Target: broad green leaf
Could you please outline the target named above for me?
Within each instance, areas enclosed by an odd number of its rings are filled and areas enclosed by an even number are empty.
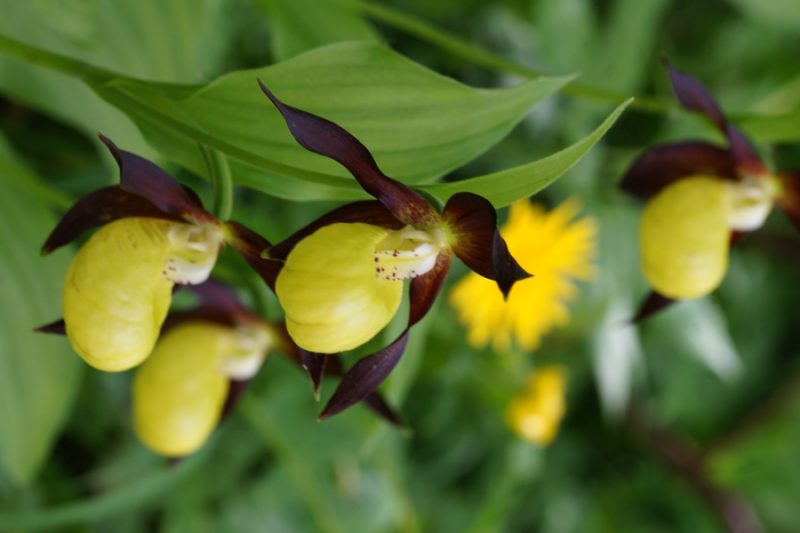
[[[562,87],[569,78],[541,78],[503,89],[473,89],[433,72],[384,47],[362,43],[344,43],[324,47],[279,64],[256,70],[234,72],[203,87],[191,88],[150,84],[128,79],[117,79],[97,86],[97,90],[139,124],[149,141],[166,156],[202,175],[203,163],[196,145],[198,141],[228,156],[234,181],[277,196],[300,200],[360,197],[364,195],[341,165],[303,149],[292,139],[280,115],[257,88],[256,79],[261,77],[284,102],[333,120],[354,134],[371,150],[381,168],[389,175],[410,184],[429,182],[475,158],[506,135],[534,105]]]
[[[257,3],[263,5],[267,10],[271,31],[273,54],[277,61],[288,59],[306,51],[326,45],[344,41],[360,41],[378,43],[382,40],[373,28],[353,10],[331,0],[261,0]]]
[[[217,72],[219,60],[225,47],[228,33],[219,23],[221,10],[228,0],[123,0],[112,2],[34,0],[23,2],[3,0],[0,4],[7,4],[0,19],[0,34],[10,37],[102,67],[112,68],[121,74],[152,80],[194,82],[202,80]],[[136,153],[153,154],[133,123],[122,113],[106,103],[81,82],[63,74],[49,71],[18,59],[0,56],[0,91],[16,100],[74,125],[91,134],[99,130]]]
[[[800,24],[800,4],[795,0],[728,0],[733,4],[737,6],[744,14],[750,18],[756,19],[773,26],[773,27],[796,32]]]
[[[423,186],[422,189],[444,200],[457,192],[469,191],[480,195],[488,199],[498,208],[512,203],[517,200],[528,197],[545,188],[561,176],[581,159],[605,134],[632,100],[628,100],[619,106],[590,134],[576,143],[556,153],[538,161],[485,175],[454,182]]]
[[[800,140],[800,109],[785,114],[772,116],[768,115],[760,116],[753,115],[741,118],[738,122],[748,135],[765,142],[790,142]]]
[[[17,161],[0,138],[0,184],[4,193],[0,197],[0,268],[0,314],[4,318],[0,324],[0,465],[16,483],[23,484],[31,481],[44,460],[70,408],[79,381],[82,365],[63,338],[33,332],[33,328],[59,318],[61,286],[68,264],[68,258],[63,252],[47,258],[40,257],[38,250],[56,220],[30,188],[22,185],[19,177],[30,173]],[[24,177],[25,181],[34,182],[33,177]]]

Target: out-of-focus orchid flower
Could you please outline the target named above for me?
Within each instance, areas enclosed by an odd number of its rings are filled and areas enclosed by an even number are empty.
[[[42,328],[42,332],[64,329],[73,348],[90,365],[103,371],[123,371],[144,361],[152,350],[168,310],[174,285],[200,283],[207,279],[223,244],[229,241],[257,270],[271,268],[270,263],[259,259],[257,251],[269,245],[264,239],[235,222],[221,222],[205,210],[197,196],[156,165],[134,154],[120,149],[108,139],[100,135],[120,167],[120,185],[108,187],[92,192],[77,202],[64,216],[45,242],[42,252],[46,254],[72,241],[90,228],[100,227],[80,249],[67,272],[63,295],[63,320]]]
[[[777,174],[770,172],[744,135],[727,120],[717,102],[698,80],[674,68],[665,61],[677,99],[685,108],[705,114],[724,135],[728,144],[725,148],[701,141],[687,141],[662,145],[651,148],[636,160],[626,173],[619,185],[623,190],[646,201],[640,224],[640,255],[643,272],[653,290],[636,315],[635,321],[642,320],[675,300],[703,297],[718,287],[727,271],[729,248],[744,234],[762,226],[775,203],[800,227],[800,172]]]
[[[323,411],[321,418],[333,415],[371,395],[399,361],[407,342],[409,329],[426,314],[443,284],[454,254],[475,272],[496,282],[505,296],[516,281],[529,277],[509,253],[506,244],[497,230],[495,209],[486,199],[472,193],[460,193],[449,198],[441,214],[425,198],[402,183],[384,175],[365,146],[349,133],[332,122],[283,103],[261,82],[261,89],[281,113],[295,139],[307,149],[335,160],[348,169],[365,191],[378,200],[351,203],[330,212],[266,252],[266,257],[285,262],[275,281],[276,292],[285,311],[288,331],[297,344],[308,353],[332,354],[359,346],[373,337],[392,319],[400,303],[403,280],[410,279],[410,313],[406,329],[387,347],[361,360],[345,373],[337,389]]]

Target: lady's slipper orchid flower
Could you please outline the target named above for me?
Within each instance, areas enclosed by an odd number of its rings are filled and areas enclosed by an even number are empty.
[[[42,252],[46,254],[74,240],[87,229],[100,226],[75,257],[66,276],[63,297],[63,328],[73,348],[90,365],[103,371],[122,371],[140,364],[152,351],[167,313],[175,284],[197,284],[207,279],[224,242],[230,242],[257,269],[270,267],[257,257],[256,251],[269,243],[235,222],[222,222],[203,209],[199,198],[156,165],[134,154],[120,149],[107,138],[100,136],[120,167],[120,185],[100,189],[79,200],[64,216],[45,242]],[[52,331],[60,328],[57,323],[42,329]]]
[[[273,347],[286,350],[283,344],[287,339],[280,328],[265,322],[242,306],[234,294],[220,284],[210,281],[194,287],[202,302],[200,308],[170,316],[152,354],[136,371],[133,383],[134,429],[140,440],[156,453],[171,457],[181,457],[194,452],[207,440],[225,412],[233,406],[249,380],[259,371],[266,356]]]
[[[475,272],[496,282],[506,296],[514,283],[529,276],[512,257],[497,229],[495,209],[486,199],[471,193],[459,193],[450,198],[440,214],[425,198],[402,183],[384,175],[365,146],[344,129],[330,121],[284,104],[261,82],[261,89],[282,114],[292,135],[304,148],[335,160],[348,169],[365,191],[378,200],[351,203],[332,211],[266,252],[267,258],[284,262],[274,283],[278,297],[285,311],[288,331],[296,343],[307,352],[330,354],[357,347],[370,339],[389,323],[400,303],[403,280],[410,279],[410,309],[408,325],[401,335],[387,347],[361,360],[348,371],[320,417],[330,416],[371,395],[396,365],[406,345],[409,329],[427,313],[444,281],[454,253]]]
[[[775,202],[788,214],[796,226],[800,227],[800,175],[791,173],[776,175],[770,172],[745,137],[727,120],[718,104],[698,80],[674,68],[665,61],[676,97],[685,108],[704,113],[725,136],[728,142],[727,149],[701,141],[689,141],[656,146],[640,156],[626,173],[620,185],[623,190],[647,201],[641,218],[639,238],[642,270],[653,290],[637,314],[637,322],[676,300],[696,298],[709,294],[719,286],[727,270],[729,247],[744,233],[756,230],[763,225]]]

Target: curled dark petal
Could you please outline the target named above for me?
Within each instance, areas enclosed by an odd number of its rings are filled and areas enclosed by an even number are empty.
[[[660,294],[654,291],[651,291],[641,305],[636,314],[631,321],[634,324],[640,323],[675,302],[675,300]]]
[[[443,284],[451,265],[451,256],[447,253],[441,253],[437,256],[436,263],[432,270],[411,280],[409,289],[410,299],[409,319],[408,327],[411,327],[424,317],[430,309]]]
[[[166,213],[141,196],[125,191],[118,186],[110,186],[95,191],[83,197],[70,208],[50,234],[42,248],[42,254],[47,254],[73,241],[88,229],[100,226],[121,218],[132,217],[146,217],[182,221],[180,217]]]
[[[66,335],[65,323],[63,319],[59,319],[51,323],[40,326],[34,329],[34,331],[42,333],[61,335]]]
[[[695,175],[709,175],[729,179],[737,179],[736,164],[728,151],[713,145],[699,141],[688,141],[657,146],[646,151],[629,168],[619,185],[621,189],[635,196],[646,199],[656,194],[676,180]]]
[[[403,429],[408,429],[405,423],[398,413],[389,405],[381,395],[375,392],[365,398],[363,401],[374,413],[396,427]]]
[[[727,122],[721,109],[715,99],[705,87],[696,78],[676,69],[672,65],[666,58],[662,60],[669,73],[670,79],[675,93],[680,103],[688,109],[701,112],[708,116],[720,130],[721,132],[725,133]]]
[[[232,288],[218,281],[209,279],[204,282],[199,284],[189,286],[189,289],[199,297],[201,304],[201,308],[206,308],[220,311],[233,318],[256,317],[241,302]]]
[[[800,230],[800,171],[791,171],[778,176],[781,186],[781,192],[777,201],[779,206],[791,221],[794,225],[796,229]]]
[[[409,332],[407,327],[398,338],[386,347],[373,354],[361,359],[344,374],[336,390],[319,417],[322,420],[330,417],[365,399],[376,391],[379,386],[391,372],[399,361],[407,344]]]
[[[120,185],[124,190],[144,197],[164,212],[183,217],[189,217],[197,221],[212,220],[212,216],[204,210],[196,195],[187,193],[185,189],[168,173],[153,163],[135,154],[120,149],[109,139],[101,134],[97,134],[101,141],[106,145],[116,161],[120,169]]]
[[[270,258],[285,260],[291,251],[298,242],[322,227],[336,223],[349,223],[360,222],[392,229],[400,229],[405,225],[395,218],[383,204],[374,200],[355,202],[341,206],[320,217],[269,249]]]
[[[368,149],[350,133],[331,121],[285,104],[274,95],[261,80],[257,80],[264,93],[281,113],[291,133],[298,143],[308,150],[333,159],[345,167],[355,178],[365,191],[377,199],[399,220],[406,224],[420,226],[432,225],[437,219],[437,212],[426,199],[402,183],[389,177],[382,173]]]
[[[454,253],[472,270],[482,276],[496,281],[504,297],[507,297],[514,283],[532,275],[525,271],[510,254],[506,244],[496,227],[496,213],[491,203],[484,198],[475,194],[463,192],[454,195],[447,201],[442,214],[456,238],[453,248]]]
[[[261,257],[271,246],[269,242],[263,237],[243,225],[233,221],[229,221],[224,224],[231,235],[229,242],[232,246],[260,276],[274,292],[276,279],[279,272],[282,267],[283,263],[269,258]]]
[[[326,372],[326,368],[331,359],[336,359],[337,356],[332,354],[323,354],[310,352],[298,347],[298,354],[301,365],[305,370],[309,376],[312,382],[314,395],[318,398],[321,384]]]
[[[766,167],[753,146],[741,132],[728,122],[725,128],[725,133],[728,140],[730,153],[737,166],[738,174],[743,175],[757,176],[764,175],[767,171]]]
[[[163,324],[161,328],[161,335],[174,328],[179,325],[190,322],[208,322],[217,324],[228,327],[236,327],[239,323],[236,317],[228,313],[224,310],[210,307],[201,307],[187,311],[170,312]]]

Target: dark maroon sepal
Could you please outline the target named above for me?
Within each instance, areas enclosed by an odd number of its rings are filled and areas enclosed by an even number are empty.
[[[482,276],[496,281],[505,299],[516,281],[531,277],[530,273],[526,272],[511,255],[504,240],[497,229],[497,217],[494,208],[490,202],[481,196],[471,193],[464,192],[453,195],[444,206],[443,216],[456,238],[453,247],[454,253],[472,270]]]
[[[323,354],[310,352],[298,347],[298,355],[301,365],[307,373],[312,382],[313,390],[315,397],[319,400],[319,393],[322,381],[326,373],[327,367],[330,361],[339,357],[334,354]]]
[[[362,402],[367,406],[377,415],[391,424],[401,429],[409,429],[402,418],[385,400],[381,395],[376,392],[368,396]]]
[[[234,319],[258,319],[258,317],[248,310],[241,302],[233,289],[217,280],[209,279],[202,283],[187,287],[199,297],[201,308],[207,308],[217,310],[226,314]]]
[[[440,253],[437,257],[436,262],[432,270],[411,280],[409,289],[410,299],[409,319],[408,326],[409,328],[415,324],[427,314],[441,289],[451,266],[451,256],[447,253]]]
[[[260,276],[270,288],[274,291],[276,279],[279,272],[282,267],[282,262],[263,257],[264,252],[271,248],[271,244],[265,238],[243,225],[233,221],[223,223],[231,235],[229,243],[247,262]]]
[[[261,80],[257,80],[264,93],[281,113],[291,133],[298,143],[308,150],[333,159],[345,167],[355,178],[365,191],[377,199],[399,220],[406,224],[417,226],[423,226],[435,223],[438,214],[426,199],[402,183],[387,176],[381,172],[369,150],[350,133],[331,121],[285,104],[274,95]]]
[[[721,109],[715,99],[699,80],[673,67],[671,63],[664,57],[662,61],[668,71],[673,89],[680,103],[686,108],[692,110],[701,112],[708,116],[721,131],[725,133],[727,122]]]
[[[45,255],[73,241],[86,231],[92,228],[100,226],[121,218],[132,217],[146,217],[182,221],[180,217],[166,213],[141,196],[128,192],[117,186],[110,186],[92,192],[82,198],[72,206],[62,218],[48,237],[42,248],[41,253]]]
[[[106,145],[116,161],[120,169],[120,186],[125,190],[145,198],[164,212],[183,217],[189,217],[195,220],[212,220],[212,216],[204,210],[196,195],[187,193],[185,189],[168,173],[153,163],[135,154],[120,149],[109,139],[103,135],[98,133],[98,137]]]
[[[62,335],[66,335],[66,330],[65,323],[63,319],[59,319],[51,323],[38,327],[34,329],[35,332],[51,334]]]
[[[778,198],[777,202],[780,208],[792,222],[796,229],[800,230],[800,171],[789,171],[778,176],[781,186],[781,193]]]
[[[269,257],[277,259],[285,260],[296,244],[322,227],[336,223],[365,223],[392,229],[400,229],[405,225],[395,218],[383,204],[375,200],[369,200],[350,203],[339,207],[331,211],[297,231],[287,238],[269,249]]]
[[[732,124],[728,123],[725,128],[725,133],[728,140],[730,153],[733,159],[736,163],[737,170],[739,175],[759,176],[763,175],[767,172],[767,168],[753,146],[745,136],[737,129]]]
[[[361,359],[344,374],[337,388],[320,415],[319,420],[328,418],[367,398],[376,391],[379,386],[393,370],[399,361],[407,344],[410,329],[406,328],[398,338],[386,347],[371,355]]]
[[[642,303],[635,316],[631,319],[631,323],[636,324],[641,322],[669,306],[677,300],[675,300],[662,295],[654,291],[651,291]]]
[[[646,199],[658,193],[664,188],[677,180],[695,175],[709,175],[729,179],[737,179],[736,164],[728,151],[708,143],[697,141],[688,141],[658,146],[648,150],[634,162],[623,177],[619,185],[622,190],[637,197]]]

